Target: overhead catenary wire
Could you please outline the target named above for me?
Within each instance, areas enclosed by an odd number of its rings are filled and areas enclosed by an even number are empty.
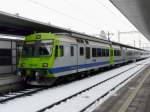
[[[26,0],[33,3],[34,4],[47,9],[56,13],[62,15],[75,21],[77,21],[81,23],[85,24],[91,27],[96,29],[100,29],[101,28],[97,26],[89,23],[84,20],[82,20],[78,18],[74,17],[63,12],[57,10],[53,8],[51,8],[46,5],[41,3],[34,0]]]

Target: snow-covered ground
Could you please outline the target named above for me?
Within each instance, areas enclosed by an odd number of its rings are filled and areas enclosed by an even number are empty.
[[[95,84],[106,79],[115,75],[132,67],[138,65],[136,64],[141,64],[133,70],[132,71],[134,72],[150,62],[150,59],[147,59],[142,61],[121,67],[107,72],[101,73],[95,76],[88,78],[82,79],[84,80],[77,81],[67,84],[62,85],[57,87],[54,87],[44,91],[42,91],[36,94],[31,95],[33,96],[28,96],[21,98],[16,99],[5,103],[6,104],[0,104],[0,112],[34,112],[41,109],[62,99],[66,98],[66,97],[78,92]],[[95,99],[98,96],[96,95],[100,95],[102,91],[99,90],[101,90],[105,91],[109,89],[110,89],[111,86],[107,86],[102,84],[103,85],[101,88],[97,88],[95,89],[100,91],[94,93],[90,93],[93,94],[92,97],[88,97],[87,93],[79,95],[79,100],[74,101],[79,105],[74,105],[74,103],[71,105],[70,106],[71,103],[73,100],[70,101],[63,104],[67,105],[67,103],[68,103],[68,105],[67,107],[65,106],[60,107],[55,110],[57,108],[54,108],[58,106],[56,106],[53,108],[55,111],[61,112],[63,111],[68,112],[66,111],[72,112],[79,111],[75,109],[81,109],[81,105],[82,107],[88,104],[84,103],[88,100],[87,99],[91,101]],[[126,73],[125,75],[121,77],[115,81],[109,82],[108,80],[108,84],[113,85],[117,83],[116,81],[118,81],[128,76],[131,73]],[[48,110],[46,111],[50,111],[52,110]],[[83,100],[85,102],[82,102]],[[68,109],[70,108],[71,110]],[[81,100],[82,98],[82,101]]]
[[[46,112],[61,112],[61,110],[65,110],[65,112],[79,112],[85,107],[94,101],[101,96],[102,96],[109,91],[114,87],[121,83],[123,81],[134,73],[138,70],[142,69],[141,68],[141,66],[136,67],[138,68],[134,68],[116,77],[101,84],[100,85],[93,88],[88,91],[85,92],[75,97],[70,100],[68,100],[65,102],[64,102],[57,106],[57,105],[50,109],[47,109]]]

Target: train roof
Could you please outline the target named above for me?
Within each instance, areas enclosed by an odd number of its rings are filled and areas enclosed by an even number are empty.
[[[138,50],[147,51],[147,50],[142,49],[127,45],[112,41],[107,40],[100,38],[88,35],[84,34],[79,35],[81,34],[71,33],[56,33],[54,34],[63,35],[67,35],[72,37],[77,38],[88,40],[92,41],[105,43],[109,44],[118,45],[120,46],[129,48]]]
[[[112,44],[119,45],[124,47],[128,47],[129,48],[138,50],[147,51],[147,50],[142,49],[135,47],[123,44],[116,42],[112,41],[111,40]]]

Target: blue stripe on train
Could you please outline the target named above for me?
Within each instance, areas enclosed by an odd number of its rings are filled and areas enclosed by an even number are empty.
[[[91,67],[96,66],[102,65],[109,64],[109,61],[105,61],[103,62],[99,62],[87,64],[83,64],[79,65],[79,69]]]
[[[47,70],[50,72],[48,73],[56,73],[68,71],[72,70],[76,70],[78,66],[79,70],[80,69],[92,67],[102,65],[109,64],[109,61],[105,61],[103,62],[99,62],[87,64],[82,64],[77,66],[77,65],[68,66],[62,67],[58,67]],[[115,60],[115,62],[122,61],[124,61],[122,59],[120,60]]]
[[[74,65],[72,66],[58,67],[50,69],[49,68],[49,73],[56,73],[68,71],[72,70],[76,70],[77,69],[77,65]],[[99,62],[87,64],[84,64],[78,65],[79,69],[81,69],[91,67],[100,65],[109,64],[109,61],[104,61],[106,62]]]
[[[68,71],[77,69],[77,65],[72,65],[74,66],[69,66],[61,67],[53,68],[48,70],[50,74],[51,73],[56,73]]]

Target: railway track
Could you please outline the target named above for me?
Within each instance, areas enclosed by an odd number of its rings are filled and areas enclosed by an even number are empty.
[[[1,104],[14,99],[19,98],[26,96],[28,96],[36,93],[43,90],[47,89],[47,87],[43,87],[45,88],[38,88],[26,89],[19,91],[14,92],[10,92],[7,94],[1,94],[0,97],[0,102]]]
[[[147,61],[140,61],[142,62],[138,62],[135,64],[131,64],[129,67],[128,65],[123,67],[119,68],[106,72],[103,73],[96,76],[91,77],[80,81],[76,81],[72,83],[61,85],[56,86],[58,87],[53,87],[49,89],[48,87],[46,88],[39,88],[27,89],[23,91],[16,92],[8,94],[9,95],[0,96],[0,103],[1,103],[0,107],[0,111],[4,111],[9,112],[10,110],[15,111],[21,111],[23,107],[21,106],[25,105],[28,107],[23,111],[36,111],[40,112],[44,111],[49,112],[49,108],[51,112],[52,109],[53,111],[53,108],[59,107],[63,104],[65,104],[73,99],[76,99],[76,97],[86,93],[86,92],[90,91],[95,88],[108,82],[115,78],[119,77],[122,74],[128,71],[131,71],[139,66],[140,67],[145,66],[143,65],[147,66],[146,62],[149,62]],[[108,91],[102,94],[100,99],[108,94],[112,90],[115,89],[115,85],[113,88],[109,89],[109,92]],[[90,104],[91,103],[88,104],[83,106],[83,108],[79,110],[81,110]],[[93,82],[88,82],[91,80]],[[71,92],[70,90],[73,88],[73,89]],[[31,103],[33,101],[36,103]],[[38,99],[40,99],[40,103],[39,101]],[[86,98],[86,96],[83,97]],[[63,90],[68,90],[66,91]],[[62,93],[59,92],[64,92]]]
[[[58,107],[63,105],[61,104],[64,104],[70,101],[70,103],[72,99],[74,100],[78,98],[78,96],[85,94],[93,89],[98,87],[99,86],[103,85],[101,84],[105,85],[106,84],[107,86],[107,82],[113,80],[118,77],[122,76],[122,74],[124,74],[134,69],[135,68],[136,68],[142,64],[139,64],[135,66],[121,72],[117,74],[116,75],[109,78],[98,83],[91,86],[80,91],[65,98],[58,101],[43,108],[37,111],[38,112],[48,111],[46,110],[51,111],[55,111],[56,108],[60,108]],[[80,108],[80,112],[82,112],[89,108],[92,105],[96,102],[98,101],[110,93],[110,91],[114,90],[116,88],[131,78],[144,68],[144,67],[148,65],[145,65],[145,66],[136,71],[127,77],[116,85],[111,88],[107,91],[102,94],[97,98],[93,101],[89,103],[89,104],[85,106],[81,109]],[[53,110],[53,107],[55,107],[55,109]]]
[[[18,91],[14,92],[10,92],[7,94],[0,94],[0,102],[1,104],[15,99],[17,98],[26,97],[24,96],[29,96],[38,92],[49,88],[50,87],[44,87],[40,88],[35,88],[25,89]]]
[[[43,90],[48,89],[48,87],[43,87],[45,88],[37,88],[25,89],[18,91],[14,92],[10,92],[7,94],[0,94],[0,102],[1,104],[14,99],[19,98],[26,96],[28,96],[32,94],[36,93]]]

